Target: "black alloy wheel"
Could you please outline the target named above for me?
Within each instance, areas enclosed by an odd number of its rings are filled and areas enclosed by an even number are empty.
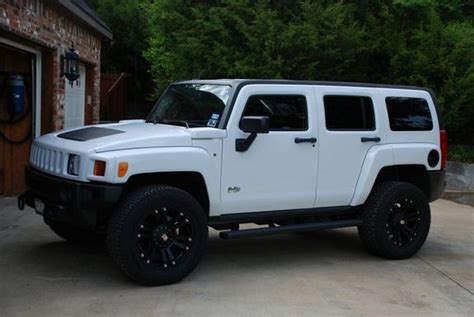
[[[361,215],[363,224],[358,227],[359,235],[365,247],[371,253],[383,257],[391,259],[405,259],[410,257],[417,253],[423,245],[428,235],[430,226],[431,219],[430,208],[425,193],[412,184],[403,182],[393,181],[388,181],[375,185],[364,206]]]
[[[144,285],[163,285],[177,282],[189,274],[196,266],[204,253],[208,236],[207,217],[203,209],[194,197],[181,189],[163,185],[150,185],[136,189],[120,202],[110,220],[107,232],[107,244],[110,254],[115,262],[124,273],[137,282]]]
[[[185,253],[189,251],[192,242],[193,230],[190,220],[180,210],[169,210],[166,206],[146,214],[137,229],[137,247],[140,253],[140,256],[144,263],[152,265],[156,265],[164,269],[177,264],[183,259]]]
[[[389,238],[395,246],[404,247],[413,242],[417,235],[419,230],[422,216],[417,206],[412,199],[404,198],[394,203],[387,214],[387,219],[386,226],[387,230],[386,232]]]

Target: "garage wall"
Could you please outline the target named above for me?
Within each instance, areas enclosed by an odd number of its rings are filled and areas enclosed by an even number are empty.
[[[84,24],[78,21],[66,11],[57,6],[51,1],[29,0],[19,1],[8,0],[0,2],[0,36],[2,30],[13,37],[34,45],[39,45],[46,56],[44,63],[43,78],[42,83],[44,94],[50,99],[42,98],[44,106],[51,107],[49,115],[52,119],[49,123],[47,118],[43,120],[47,126],[41,132],[48,132],[64,128],[65,88],[66,80],[60,77],[60,56],[73,45],[79,53],[82,62],[87,68],[87,77],[91,79],[90,86],[86,87],[86,97],[91,102],[86,104],[85,114],[91,116],[92,122],[85,123],[99,122],[100,86],[100,63],[101,37]]]

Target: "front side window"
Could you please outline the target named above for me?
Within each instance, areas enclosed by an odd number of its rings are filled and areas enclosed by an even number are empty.
[[[278,131],[307,130],[308,126],[307,104],[305,96],[301,95],[254,95],[249,97],[242,116],[268,116],[270,119],[270,130]]]
[[[330,95],[326,95],[324,98],[324,107],[325,111],[326,127],[328,130],[339,131],[350,131],[371,130],[375,130],[375,122],[372,98],[365,96]]]
[[[227,85],[201,84],[177,84],[169,87],[165,93],[149,115],[147,122],[170,124],[185,125],[191,127],[216,127],[221,119],[222,114],[230,94],[231,87]]]
[[[386,103],[391,131],[427,131],[432,130],[433,126],[431,114],[427,101],[422,98],[394,97],[386,97]]]

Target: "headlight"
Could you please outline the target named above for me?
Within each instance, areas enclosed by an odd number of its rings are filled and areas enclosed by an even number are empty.
[[[80,157],[79,155],[71,154],[69,156],[67,169],[67,173],[71,175],[75,175],[75,176],[79,175],[80,161]]]

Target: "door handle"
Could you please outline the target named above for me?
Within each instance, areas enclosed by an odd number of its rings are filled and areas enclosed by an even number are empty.
[[[361,137],[361,142],[380,142],[381,140],[381,138],[379,137]]]
[[[317,138],[313,137],[307,138],[301,138],[297,137],[294,139],[295,143],[299,144],[300,143],[315,143],[317,142]]]

